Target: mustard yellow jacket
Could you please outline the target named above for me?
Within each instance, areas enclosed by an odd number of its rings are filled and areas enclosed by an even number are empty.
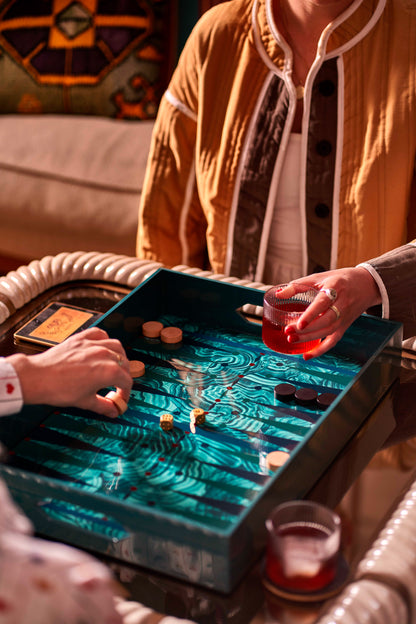
[[[156,121],[140,207],[137,252],[139,257],[157,260],[168,266],[180,264],[210,268],[216,272],[261,281],[276,195],[296,105],[295,87],[291,79],[291,54],[273,22],[271,0],[230,0],[211,9],[202,17],[189,38],[161,104]],[[322,33],[316,57],[305,86],[300,176],[299,180],[302,218],[299,224],[303,240],[303,273],[354,265],[401,245],[416,236],[416,207],[409,208],[416,149],[416,0],[354,0],[350,8]]]

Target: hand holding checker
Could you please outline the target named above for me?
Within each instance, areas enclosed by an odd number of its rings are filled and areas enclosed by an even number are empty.
[[[48,404],[61,407],[77,407],[111,417],[118,417],[119,411],[114,402],[98,394],[99,389],[115,385],[117,394],[124,403],[128,402],[132,385],[132,378],[130,374],[124,349],[118,340],[110,339],[105,331],[97,327],[93,327],[76,334],[59,344],[41,353],[29,356],[19,353],[10,356],[10,360],[19,376],[24,402],[30,404]]]
[[[158,339],[167,344],[175,344],[181,342],[182,338],[182,329],[170,326],[166,327],[159,321],[147,321],[142,326],[142,333],[145,338],[149,338],[153,340]],[[116,391],[111,391],[106,394],[105,399],[111,402],[116,408],[118,415],[122,415],[127,410],[128,406],[127,402],[123,397],[123,390],[117,387]],[[145,365],[142,361],[136,360],[132,360],[127,362],[130,375],[132,379],[138,378],[143,376],[145,372]],[[173,428],[173,417],[169,414],[164,414],[161,418],[161,425],[164,430],[168,431]],[[118,362],[121,367],[125,361],[121,356],[118,356]]]

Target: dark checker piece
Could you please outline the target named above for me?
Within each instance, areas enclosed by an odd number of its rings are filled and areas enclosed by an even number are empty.
[[[274,391],[274,395],[276,399],[283,401],[287,401],[291,400],[294,396],[297,388],[293,385],[288,383],[282,383],[275,386]]]
[[[312,388],[298,388],[295,393],[295,399],[299,404],[307,406],[313,404],[316,400],[318,395],[317,391]]]
[[[333,393],[321,393],[317,398],[317,403],[320,407],[324,409],[328,408],[335,399],[337,395]]]

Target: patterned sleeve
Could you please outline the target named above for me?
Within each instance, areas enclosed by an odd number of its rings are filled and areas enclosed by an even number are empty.
[[[12,365],[4,358],[0,358],[0,416],[8,415],[19,412],[23,405],[23,400],[21,387],[19,379]]]
[[[188,620],[183,620],[158,613],[142,604],[122,598],[124,591],[116,581],[111,569],[87,553],[66,545],[33,537],[31,523],[13,501],[4,482],[0,480],[0,624],[174,624],[196,624]]]

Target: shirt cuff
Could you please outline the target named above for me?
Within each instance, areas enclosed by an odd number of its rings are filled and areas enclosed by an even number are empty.
[[[371,274],[377,285],[379,289],[382,301],[381,300],[382,310],[382,317],[388,319],[390,314],[389,300],[386,288],[384,283],[380,276],[373,266],[369,263],[365,262],[357,265],[357,267],[361,267],[367,270]]]
[[[0,358],[0,417],[12,414],[17,413],[23,408],[23,400],[22,391],[19,379],[13,366],[4,358]]]

